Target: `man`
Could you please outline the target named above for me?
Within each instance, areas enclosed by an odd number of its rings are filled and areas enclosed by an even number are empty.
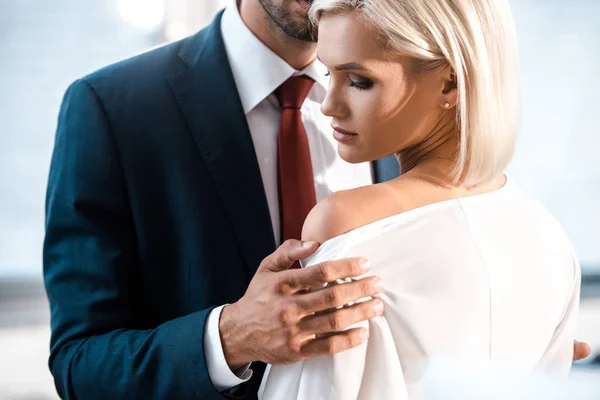
[[[382,312],[378,299],[329,313],[324,311],[382,291],[378,277],[313,293],[305,289],[338,278],[361,275],[369,268],[364,259],[336,261],[305,270],[287,268],[316,251],[317,243],[299,243],[301,224],[313,204],[333,191],[391,178],[398,174],[396,160],[388,159],[369,165],[348,165],[338,159],[328,122],[318,111],[327,86],[308,28],[306,0],[244,0],[218,15],[213,23],[195,36],[103,69],[74,83],[66,93],[60,115],[48,189],[44,271],[52,315],[51,368],[59,394],[65,399],[255,399],[265,363],[286,363],[354,347],[366,340],[368,332],[352,330],[331,336],[317,334],[337,332]]]

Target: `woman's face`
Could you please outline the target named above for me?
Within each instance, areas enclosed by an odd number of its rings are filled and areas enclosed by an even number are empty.
[[[449,68],[434,73],[414,74],[408,62],[385,52],[378,32],[373,28],[361,23],[355,13],[331,15],[324,13],[320,19],[318,41],[318,56],[327,67],[331,75],[329,91],[321,109],[324,114],[331,117],[335,137],[339,142],[338,152],[343,159],[352,163],[370,161],[405,150],[420,146],[428,139],[446,111],[443,105],[450,100],[444,91],[450,72]]]

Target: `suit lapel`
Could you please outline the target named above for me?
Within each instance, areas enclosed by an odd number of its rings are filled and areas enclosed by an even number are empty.
[[[183,42],[179,54],[180,58],[190,67],[180,75],[168,77],[170,84],[189,126],[196,143],[223,201],[249,273],[253,276],[262,259],[275,250],[275,243],[267,201],[255,151],[247,123],[227,58],[222,38],[220,24],[222,12],[210,26],[195,36]]]

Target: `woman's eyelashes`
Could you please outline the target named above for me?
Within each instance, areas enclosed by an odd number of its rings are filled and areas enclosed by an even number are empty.
[[[354,79],[348,77],[348,82],[350,87],[353,87],[359,90],[366,90],[370,89],[373,85],[372,81],[366,78],[357,76],[354,76]],[[326,77],[330,77],[332,72],[328,71],[325,75]]]
[[[366,90],[370,89],[373,85],[373,82],[370,80],[365,78],[361,78],[359,79],[350,79],[350,86],[355,88],[359,90]]]

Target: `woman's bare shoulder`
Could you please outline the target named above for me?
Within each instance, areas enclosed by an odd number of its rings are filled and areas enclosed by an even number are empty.
[[[386,184],[375,184],[334,193],[318,203],[308,215],[303,227],[302,240],[312,240],[322,243],[328,240],[346,233],[360,227],[384,218],[402,211],[403,195],[397,189],[398,185],[391,186]]]

